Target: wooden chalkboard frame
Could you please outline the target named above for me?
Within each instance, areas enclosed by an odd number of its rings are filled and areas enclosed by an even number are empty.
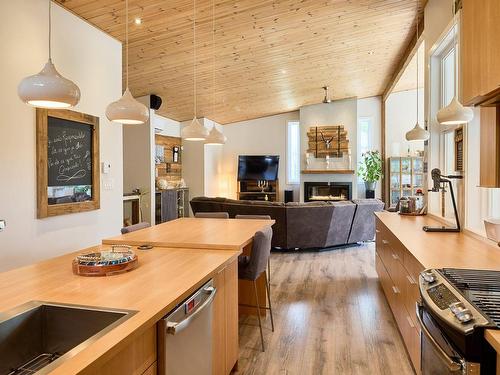
[[[48,109],[36,108],[36,144],[37,166],[37,218],[44,218],[67,214],[96,210],[100,208],[100,192],[99,127],[99,118],[94,116],[70,110]],[[92,127],[93,134],[92,139],[92,199],[84,202],[67,203],[48,205],[48,117],[53,117],[89,125]]]

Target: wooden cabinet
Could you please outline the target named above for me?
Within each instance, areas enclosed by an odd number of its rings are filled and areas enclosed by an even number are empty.
[[[213,341],[213,375],[229,374],[238,361],[239,350],[238,333],[238,289],[237,266],[237,261],[234,261],[225,268],[215,275],[213,279],[217,292],[214,302]]]
[[[84,371],[83,374],[108,375],[122,375],[126,374],[135,375],[143,375],[156,374],[157,344],[157,335],[156,324],[148,329],[141,335],[136,338],[127,346],[116,354],[108,361],[98,369],[93,369],[90,371]]]
[[[490,98],[490,96],[500,95],[500,49],[498,45],[498,36],[500,32],[500,24],[498,20],[500,16],[500,2],[496,0],[463,0],[461,40],[462,100],[467,105],[478,104]]]
[[[481,107],[480,112],[480,142],[481,146],[479,151],[480,153],[480,186],[483,187],[496,188],[500,187],[500,107]]]
[[[398,239],[377,219],[376,238],[376,256],[375,260],[376,270],[383,290],[385,294],[414,367],[417,373],[420,373],[420,331],[416,323],[415,308],[415,304],[419,297],[419,291],[417,283],[419,273],[423,268],[404,247]]]

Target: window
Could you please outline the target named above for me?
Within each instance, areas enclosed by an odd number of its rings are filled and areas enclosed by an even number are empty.
[[[359,139],[358,146],[358,152],[359,156],[366,152],[371,150],[372,146],[372,138],[371,134],[372,124],[372,117],[363,117],[359,119],[358,128]]]
[[[358,130],[357,158],[359,163],[362,159],[362,155],[366,152],[372,150],[372,122],[373,122],[371,117],[360,117],[358,120]],[[358,182],[363,183],[362,178],[358,176]]]
[[[451,101],[455,93],[456,78],[455,77],[455,53],[456,49],[454,45],[452,45],[449,50],[444,55],[441,60],[441,107],[447,106]]]
[[[300,131],[299,122],[293,121],[288,123],[287,128],[287,184],[300,184]]]

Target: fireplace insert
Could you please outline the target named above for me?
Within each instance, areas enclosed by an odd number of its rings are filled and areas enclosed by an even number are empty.
[[[304,202],[319,201],[344,201],[352,199],[352,183],[348,182],[304,182]]]

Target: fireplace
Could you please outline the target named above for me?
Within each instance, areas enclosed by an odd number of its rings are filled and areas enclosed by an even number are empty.
[[[304,202],[319,201],[343,201],[352,199],[352,182],[304,182]]]

